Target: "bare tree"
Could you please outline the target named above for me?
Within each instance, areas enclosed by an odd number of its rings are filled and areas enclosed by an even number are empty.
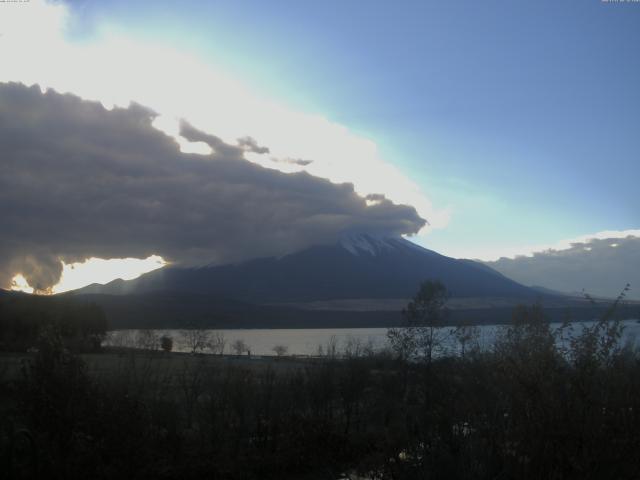
[[[387,339],[392,350],[400,360],[407,360],[414,356],[415,356],[417,348],[416,345],[416,337],[412,328],[407,326],[403,326],[405,327],[391,328],[387,330]]]
[[[469,324],[462,324],[451,331],[460,346],[460,354],[462,358],[464,358],[468,350],[476,351],[480,349],[479,343],[480,331],[479,327]]]
[[[120,348],[133,348],[137,345],[134,336],[133,331],[129,330],[121,330],[119,331],[108,332],[106,343],[110,346]]]
[[[443,325],[446,314],[446,303],[449,296],[445,286],[440,281],[425,281],[421,285],[419,290],[403,312],[406,324],[402,327],[389,329],[387,335],[392,348],[401,358],[408,358],[416,355],[424,359],[427,363],[431,363],[435,349],[443,343],[439,330]]]
[[[278,357],[281,357],[287,354],[288,350],[288,347],[283,345],[275,345],[272,350],[275,352]]]
[[[173,340],[171,336],[167,335],[163,335],[160,339],[160,346],[163,351],[168,353],[169,351],[170,353],[173,348]]]
[[[212,353],[219,355],[223,355],[226,346],[227,340],[222,332],[213,332],[210,336],[210,340],[208,346]]]
[[[344,355],[348,358],[356,358],[362,356],[363,351],[363,347],[362,342],[360,338],[349,335],[345,343]]]
[[[202,328],[190,328],[182,331],[182,336],[187,346],[192,354],[202,352],[209,347],[210,343],[210,331]]]
[[[338,352],[338,343],[336,335],[332,335],[329,340],[325,348],[325,352],[326,356],[330,358],[334,358],[337,356]]]
[[[136,347],[143,350],[149,350],[154,351],[158,349],[159,343],[159,339],[157,335],[151,330],[139,330],[136,340]]]
[[[246,351],[248,351],[248,348],[246,344],[243,339],[236,339],[231,346],[232,350],[234,351],[236,355],[240,355]]]
[[[369,337],[365,343],[364,343],[362,351],[363,355],[370,357],[376,354],[376,347],[373,338]]]

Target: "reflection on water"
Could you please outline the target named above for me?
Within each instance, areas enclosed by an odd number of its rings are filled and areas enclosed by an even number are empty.
[[[244,343],[243,354],[260,355],[276,355],[276,347],[284,347],[288,355],[305,355],[309,356],[334,352],[340,354],[350,349],[362,353],[381,350],[387,345],[386,328],[332,328],[328,329],[232,329],[206,330],[208,340],[224,338],[224,354],[236,353],[240,344]],[[173,352],[192,352],[192,342],[183,330],[167,329],[169,330],[118,330],[110,332],[104,344],[108,346],[159,349],[159,339],[165,335],[173,339]],[[497,333],[502,326],[492,325],[478,326],[479,332],[478,342],[481,348],[487,348],[492,345]],[[640,323],[635,320],[624,320],[623,343],[639,344],[640,336]],[[454,353],[459,347],[450,327],[443,327],[438,331],[445,352]],[[582,326],[594,324],[592,322],[574,323],[574,333],[580,333]],[[211,354],[214,346],[206,346],[199,350]],[[561,324],[552,324],[552,328],[559,328]]]

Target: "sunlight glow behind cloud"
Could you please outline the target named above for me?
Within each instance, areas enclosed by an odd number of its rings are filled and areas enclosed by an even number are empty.
[[[99,283],[104,284],[118,278],[125,280],[131,280],[143,274],[162,267],[167,263],[161,257],[155,255],[144,259],[129,258],[119,259],[105,259],[93,258],[83,262],[64,265],[61,280],[53,289],[53,293],[59,293],[80,288],[86,285],[87,278],[91,278],[94,283]]]
[[[22,274],[17,274],[12,280],[11,286],[11,290],[24,292],[33,294],[34,290],[29,284]]]
[[[93,283],[99,283],[104,284],[116,279],[131,280],[143,274],[167,265],[162,257],[154,255],[144,259],[129,258],[115,259],[108,259],[92,258],[85,261],[69,264],[63,264],[62,276],[59,283],[54,287],[51,293],[55,294],[77,289],[87,285],[88,278]],[[29,293],[33,293],[34,289],[29,285],[23,275],[19,274],[13,278],[11,289]]]
[[[64,35],[71,14],[65,5],[35,0],[28,3],[5,4],[0,19],[0,56],[3,60],[0,82],[15,81],[75,94],[87,99],[100,101],[105,107],[126,106],[132,101],[151,107],[160,114],[153,125],[175,138],[184,152],[206,154],[212,150],[202,142],[191,143],[178,136],[178,124],[182,117],[201,130],[214,132],[230,144],[248,135],[269,148],[270,154],[247,153],[246,158],[265,167],[286,172],[306,171],[334,182],[352,182],[357,193],[364,195],[381,193],[394,202],[412,205],[430,224],[420,233],[425,234],[429,228],[442,228],[448,223],[449,211],[435,209],[420,187],[395,167],[381,158],[373,141],[355,134],[347,128],[319,115],[297,112],[281,104],[258,97],[240,82],[225,75],[200,59],[168,46],[140,42],[108,26],[101,26],[95,41],[80,43],[71,42]],[[129,275],[138,275],[159,266],[148,259],[134,263],[131,259],[111,261],[92,259],[81,265],[65,266],[62,281],[53,291],[59,292],[82,286],[88,282],[107,281]],[[26,281],[16,277],[15,289],[29,290]],[[290,159],[310,159],[303,162]]]
[[[246,158],[265,167],[287,172],[305,171],[337,183],[352,182],[357,193],[364,195],[382,193],[393,202],[412,205],[430,224],[421,231],[422,236],[431,228],[442,228],[448,223],[450,211],[435,209],[420,187],[395,167],[381,158],[373,141],[355,134],[348,129],[319,115],[297,112],[273,101],[258,97],[239,81],[229,77],[195,57],[171,47],[140,42],[108,26],[102,26],[96,41],[81,44],[68,41],[64,36],[70,13],[66,6],[36,0],[26,4],[5,4],[0,19],[0,56],[3,60],[0,81],[15,81],[75,94],[87,99],[100,101],[105,107],[126,106],[132,101],[154,108],[160,115],[154,122],[155,127],[174,137],[184,152],[210,154],[210,147],[201,142],[191,143],[178,135],[178,123],[182,117],[201,130],[213,131],[229,144],[248,134],[270,149],[270,154],[247,153]],[[310,159],[310,162],[293,162],[289,159]]]
[[[435,209],[420,187],[395,167],[381,158],[373,141],[355,134],[345,127],[318,115],[296,112],[278,103],[258,97],[239,81],[229,77],[197,58],[168,46],[140,42],[108,26],[103,26],[96,41],[80,44],[67,41],[64,34],[69,13],[64,6],[34,1],[4,11],[0,24],[3,35],[0,47],[3,64],[0,81],[16,81],[76,94],[86,99],[97,100],[109,108],[115,105],[126,107],[132,101],[151,107],[161,115],[154,125],[177,139],[183,150],[195,153],[208,153],[208,148],[202,144],[192,145],[176,136],[178,120],[183,117],[200,130],[214,132],[229,144],[248,134],[270,149],[270,154],[248,154],[248,159],[263,166],[287,172],[305,170],[312,174],[336,182],[352,182],[360,195],[382,193],[395,202],[414,206],[420,215],[429,221],[431,228],[442,228],[448,223],[449,211]],[[301,158],[313,160],[306,165],[274,159]]]

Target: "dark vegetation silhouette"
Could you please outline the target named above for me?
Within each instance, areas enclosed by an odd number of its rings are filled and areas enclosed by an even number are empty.
[[[171,352],[173,348],[173,339],[171,336],[167,335],[163,335],[160,339],[160,348],[165,352]]]
[[[67,347],[57,322],[49,322],[36,334],[36,353],[25,355],[18,373],[0,368],[0,458],[7,478],[123,478],[336,479],[345,474],[384,479],[556,479],[638,479],[640,459],[640,356],[635,348],[621,343],[622,326],[614,308],[624,302],[625,290],[600,320],[589,326],[565,324],[557,331],[551,328],[541,305],[520,306],[513,311],[513,324],[502,327],[491,348],[474,348],[473,334],[451,334],[467,343],[465,350],[443,355],[431,326],[438,323],[446,311],[446,288],[434,281],[422,287],[406,311],[403,335],[412,350],[399,341],[390,352],[377,353],[353,340],[338,356],[335,342],[322,348],[323,357],[301,361],[283,356],[276,362],[257,362],[243,357],[130,351],[118,354],[77,355]],[[246,345],[232,345],[233,352],[242,353]]]
[[[441,342],[441,328],[445,325],[444,321],[447,315],[446,305],[449,295],[446,288],[441,282],[428,280],[422,283],[417,293],[409,303],[403,313],[405,320],[405,325],[399,328],[392,328],[388,330],[388,339],[392,348],[399,357],[406,360],[417,356],[430,364],[434,354]]]
[[[34,346],[41,330],[46,329],[55,330],[66,347],[77,351],[94,351],[99,349],[107,330],[107,321],[102,309],[92,302],[80,301],[62,297],[54,297],[20,294],[13,294],[0,296],[0,350],[19,352]]]

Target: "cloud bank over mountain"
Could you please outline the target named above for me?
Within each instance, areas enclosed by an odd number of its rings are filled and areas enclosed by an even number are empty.
[[[159,114],[153,125],[179,141],[178,119],[184,118],[200,130],[213,133],[225,143],[242,146],[246,159],[265,167],[288,173],[305,171],[314,176],[328,179],[334,183],[352,183],[358,195],[382,193],[394,203],[411,205],[430,223],[420,234],[447,226],[451,208],[433,205],[428,195],[415,180],[382,154],[375,140],[353,130],[351,126],[338,123],[329,112],[322,114],[293,107],[290,96],[271,92],[267,85],[257,77],[245,78],[231,73],[232,69],[213,54],[172,41],[172,35],[147,35],[140,28],[121,28],[102,17],[95,19],[95,24],[85,24],[83,3],[39,0],[31,0],[26,4],[3,4],[0,16],[0,59],[0,82],[19,82],[29,86],[36,85],[63,93],[71,93],[87,100],[99,101],[105,106],[127,108],[132,101],[149,107]],[[180,144],[184,152],[199,153],[208,151],[202,144],[184,144]],[[211,32],[211,37],[198,39],[217,44],[225,37],[223,33]],[[222,50],[234,57],[233,44],[229,44]],[[81,24],[84,34],[77,36],[77,28]]]
[[[627,297],[640,300],[640,236],[629,235],[622,238],[596,238],[573,243],[566,249],[551,249],[534,253],[532,256],[519,256],[515,258],[502,258],[496,261],[485,263],[510,278],[526,285],[537,285],[565,292],[579,292],[583,289],[590,294],[612,297],[616,297],[627,283],[631,283],[631,289]]]
[[[0,85],[0,204],[0,287],[7,288],[16,274],[22,274],[31,285],[43,291],[58,282],[62,265],[92,257],[109,258],[163,256],[167,261],[188,264],[233,262],[264,255],[281,255],[313,244],[333,242],[344,233],[357,232],[385,235],[414,234],[426,223],[412,206],[395,204],[378,194],[374,203],[355,193],[352,183],[336,184],[305,172],[285,173],[249,162],[244,154],[267,154],[270,147],[242,137],[235,146],[183,123],[181,135],[189,141],[206,143],[213,150],[209,156],[181,152],[175,139],[151,126],[156,113],[140,105],[108,110],[98,103],[14,83]]]

